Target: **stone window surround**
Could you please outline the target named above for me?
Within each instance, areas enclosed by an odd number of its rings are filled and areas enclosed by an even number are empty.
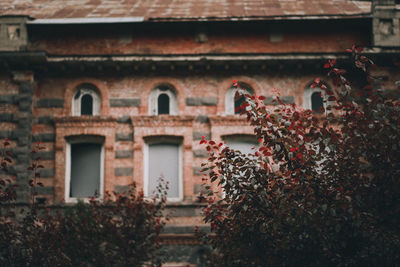
[[[104,192],[114,190],[112,182],[115,180],[114,171],[114,161],[115,153],[114,149],[115,141],[115,129],[117,125],[116,119],[111,117],[101,117],[97,116],[89,117],[75,117],[71,116],[67,117],[54,117],[56,136],[55,148],[56,152],[55,159],[54,196],[55,202],[76,202],[75,198],[69,198],[69,192],[67,188],[69,185],[69,172],[68,168],[70,153],[69,147],[71,142],[78,142],[88,140],[87,138],[103,139],[103,150],[102,154],[103,160],[102,159],[103,165],[102,169],[104,178],[102,182],[100,195],[102,196]]]
[[[109,93],[107,87],[103,81],[97,79],[91,78],[80,78],[72,81],[66,84],[65,88],[64,99],[64,105],[63,116],[68,117],[73,113],[73,98],[78,89],[82,86],[89,85],[93,88],[96,88],[97,92],[99,96],[100,104],[100,110],[98,115],[107,116],[109,115]]]
[[[71,168],[71,144],[90,143],[101,144],[100,161],[100,190],[98,199],[103,199],[104,195],[104,165],[105,161],[104,154],[104,144],[105,140],[104,136],[94,135],[76,135],[72,136],[65,137],[66,141],[65,158],[65,203],[77,203],[79,199],[89,203],[90,198],[82,198],[70,197]]]
[[[134,139],[134,146],[133,165],[135,169],[134,178],[138,189],[145,189],[144,185],[145,181],[145,156],[146,144],[159,141],[160,139],[169,140],[177,140],[181,143],[180,150],[182,155],[181,164],[182,177],[180,184],[182,188],[180,199],[166,199],[169,201],[176,203],[177,201],[182,202],[188,201],[191,202],[195,196],[193,192],[193,172],[192,168],[193,158],[192,148],[193,140],[193,124],[195,117],[193,116],[184,116],[154,115],[156,116],[131,117],[132,124],[135,130]]]
[[[176,198],[167,198],[168,201],[173,202],[179,202],[183,200],[183,153],[182,149],[183,139],[181,136],[148,136],[144,137],[143,148],[143,191],[145,196],[149,196],[150,192],[148,192],[149,176],[149,145],[154,144],[163,143],[168,144],[178,144],[178,171],[179,175],[178,180],[178,187],[179,185],[178,192],[179,196]]]
[[[81,84],[77,89],[72,99],[72,115],[75,116],[82,116],[81,111],[82,97],[85,95],[90,95],[92,98],[93,103],[92,110],[92,116],[97,116],[101,114],[101,98],[99,94],[94,86],[90,84]],[[76,94],[80,91],[80,95],[76,98]]]
[[[303,93],[303,108],[312,110],[312,95],[316,92],[321,92],[321,96],[323,100],[323,106],[325,109],[327,105],[326,100],[327,97],[326,96],[325,90],[323,90],[319,87],[311,88],[311,84],[308,86],[307,86]],[[326,83],[325,85],[327,86]]]
[[[160,84],[151,91],[149,99],[149,106],[148,115],[158,115],[158,98],[161,94],[165,94],[168,95],[169,99],[169,114],[167,115],[178,115],[179,112],[178,107],[178,103],[177,98],[174,87],[168,84]],[[167,88],[166,90],[159,89],[162,87]]]
[[[238,83],[240,86],[240,88],[236,87],[232,87],[226,92],[225,97],[225,114],[230,115],[236,114],[235,113],[235,95],[237,91],[241,90],[241,89],[246,91],[251,95],[255,94],[254,93],[254,89],[251,86],[244,82],[240,81]]]

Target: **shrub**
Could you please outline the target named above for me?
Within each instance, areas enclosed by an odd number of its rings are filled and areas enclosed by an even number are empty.
[[[260,142],[260,147],[251,155],[244,155],[212,140],[201,140],[209,152],[208,163],[203,163],[203,171],[208,172],[209,184],[205,186],[209,190],[205,198],[208,204],[204,211],[204,221],[211,224],[211,234],[202,234],[203,240],[214,248],[214,265],[235,266],[394,266],[400,262],[400,234],[399,230],[400,198],[399,180],[400,176],[400,102],[389,98],[382,91],[372,88],[373,78],[369,74],[369,69],[374,67],[371,61],[362,54],[362,47],[353,47],[349,52],[354,60],[356,78],[363,83],[362,90],[353,89],[346,77],[346,71],[337,67],[336,61],[332,60],[324,65],[337,88],[329,89],[317,78],[313,86],[318,86],[325,90],[327,109],[318,114],[285,104],[276,96],[279,106],[273,110],[266,108],[261,101],[265,98],[244,94],[246,101],[242,106],[242,112],[254,128],[254,132]],[[214,181],[226,191],[224,199],[219,198]]]
[[[28,182],[32,188],[31,208],[21,214],[7,213],[0,217],[0,266],[113,266],[130,265],[128,266],[155,265],[160,263],[161,257],[159,250],[159,236],[164,224],[162,213],[165,207],[167,187],[161,181],[158,187],[158,198],[145,199],[142,192],[138,192],[133,184],[128,191],[122,194],[116,193],[108,194],[103,201],[92,198],[89,203],[79,202],[75,205],[56,208],[42,207],[35,202],[36,193],[35,186],[41,186],[37,179],[39,175],[37,170],[41,168],[40,159],[35,159],[29,169],[33,171],[34,178]],[[15,190],[1,183],[0,192],[4,197],[1,204],[11,203],[15,198]],[[1,164],[7,171],[9,160],[6,164]]]

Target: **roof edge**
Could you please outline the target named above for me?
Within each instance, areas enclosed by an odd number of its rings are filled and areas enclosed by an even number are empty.
[[[156,22],[202,22],[225,21],[258,21],[265,20],[269,21],[274,20],[313,20],[336,19],[349,19],[372,18],[372,13],[359,13],[361,14],[337,15],[298,15],[276,16],[243,17],[188,17],[184,18],[174,17],[157,18],[133,17],[120,17],[94,18],[60,18],[38,19],[34,19],[27,21],[27,24],[34,25],[50,25],[83,24],[101,24],[124,23]]]
[[[133,23],[142,22],[144,21],[144,17],[109,17],[105,18],[73,18],[41,19],[35,19],[27,22],[27,24],[39,25],[54,24],[98,24],[119,23]]]

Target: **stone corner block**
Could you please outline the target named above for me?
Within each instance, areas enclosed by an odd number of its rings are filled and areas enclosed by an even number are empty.
[[[115,176],[129,176],[133,175],[133,168],[127,167],[118,167],[114,169],[114,172]]]

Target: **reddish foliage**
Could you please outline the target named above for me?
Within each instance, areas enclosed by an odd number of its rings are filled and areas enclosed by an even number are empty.
[[[145,263],[149,265],[158,265],[162,259],[159,249],[159,236],[165,223],[162,219],[166,201],[166,188],[161,180],[157,190],[158,198],[145,199],[142,192],[137,192],[134,184],[127,192],[121,194],[117,193],[107,194],[105,200],[90,199],[89,203],[80,202],[72,206],[64,207],[60,210],[42,207],[36,202],[37,192],[37,187],[44,185],[39,181],[40,175],[39,169],[44,168],[40,163],[40,157],[36,157],[32,162],[28,170],[32,172],[32,178],[28,181],[31,188],[31,208],[27,211],[17,215],[13,212],[16,198],[15,189],[15,182],[5,178],[0,178],[0,266],[126,266],[141,266]],[[0,151],[2,171],[8,172],[8,164],[13,162],[9,151]],[[32,152],[33,155],[44,148],[38,142]],[[8,139],[3,142],[5,149],[9,145]]]
[[[367,97],[358,97],[357,91],[344,76],[348,72],[337,67],[337,62],[333,59],[324,65],[337,88],[333,90],[323,87],[329,97],[325,113],[315,115],[312,111],[299,109],[294,105],[286,105],[277,98],[280,106],[271,111],[264,106],[259,97],[245,99],[249,106],[244,112],[262,146],[256,153],[247,156],[226,147],[209,147],[210,158],[204,169],[214,169],[209,175],[209,182],[216,182],[224,189],[225,199],[216,199],[220,192],[214,192],[211,185],[205,200],[208,204],[204,211],[204,220],[212,225],[212,235],[203,234],[204,241],[216,249],[213,255],[216,265],[233,266],[362,266],[380,265],[393,266],[400,262],[400,217],[400,145],[400,101],[387,98],[372,86],[373,78],[368,75],[368,70],[374,63],[361,54],[363,48],[355,46],[349,50],[354,60],[354,66],[365,73],[365,90],[369,92]],[[316,78],[313,86],[322,87],[321,79]]]

